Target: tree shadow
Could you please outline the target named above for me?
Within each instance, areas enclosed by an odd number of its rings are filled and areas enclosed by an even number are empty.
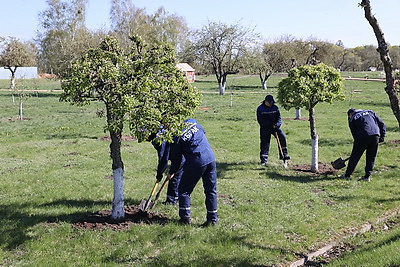
[[[90,209],[97,206],[102,207],[109,205],[111,211],[111,201],[96,201],[88,199],[78,200],[60,199],[38,205],[34,203],[16,203],[5,205],[0,205],[0,214],[3,214],[0,218],[0,224],[2,229],[2,233],[0,236],[0,243],[7,249],[12,250],[32,239],[33,238],[29,234],[31,228],[39,224],[50,224],[63,222],[73,224],[92,213]],[[85,209],[87,211],[69,212],[53,215],[38,212],[34,214],[30,211],[33,209],[38,209],[42,208],[46,210],[59,207],[59,210],[65,210],[69,208],[78,208]],[[132,203],[136,205],[140,204],[140,200],[134,199],[125,199],[125,203]]]

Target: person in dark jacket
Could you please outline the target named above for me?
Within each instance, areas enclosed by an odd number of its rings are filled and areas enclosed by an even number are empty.
[[[161,182],[163,174],[166,170],[168,166],[168,162],[170,159],[170,148],[171,144],[163,140],[161,144],[155,140],[154,141],[155,135],[152,142],[153,147],[157,150],[158,157],[158,161],[156,179]],[[183,167],[185,160],[183,157],[180,167],[173,177],[169,180],[168,184],[166,200],[161,204],[168,204],[175,205],[178,199],[178,186],[183,173]]]
[[[285,161],[290,159],[286,142],[286,136],[280,128],[282,124],[280,112],[278,106],[275,105],[275,101],[272,95],[267,95],[261,105],[258,106],[256,113],[258,122],[260,126],[260,155],[261,165],[265,165],[268,161],[268,156],[270,147],[270,143],[271,135],[277,135],[281,144],[283,155],[279,149],[280,160],[281,159]]]
[[[183,174],[178,188],[179,196],[179,212],[180,222],[184,224],[191,224],[191,207],[190,198],[192,191],[198,182],[202,177],[203,186],[206,200],[205,205],[207,210],[206,221],[203,226],[215,225],[218,221],[217,186],[217,174],[215,156],[205,135],[205,131],[202,126],[193,119],[185,120],[186,127],[181,135],[174,139],[174,143],[171,144],[171,166],[169,172],[169,177],[173,177],[178,170],[183,156],[186,160],[183,169]]]
[[[383,142],[386,134],[386,126],[380,117],[372,110],[363,110],[351,108],[347,111],[348,117],[348,121],[350,130],[354,140],[352,150],[346,171],[342,178],[349,179],[365,150],[366,152],[366,158],[365,175],[357,180],[362,181],[370,181],[370,176],[373,169],[378,149],[378,143]]]

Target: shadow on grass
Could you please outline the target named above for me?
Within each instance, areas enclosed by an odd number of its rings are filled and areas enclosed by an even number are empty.
[[[289,165],[287,174],[282,173],[283,167],[271,166],[260,166],[254,162],[248,162],[244,161],[242,162],[231,163],[221,162],[217,162],[217,175],[218,179],[231,179],[225,173],[231,171],[250,171],[259,170],[260,176],[265,176],[269,178],[274,179],[286,181],[292,181],[302,183],[309,183],[323,181],[331,181],[336,179],[340,179],[335,173],[331,173],[331,168],[326,173],[322,172],[318,173],[312,173],[311,170],[305,169],[298,171],[295,166],[291,166]],[[293,170],[298,173],[293,174]],[[323,167],[320,163],[320,168]]]
[[[342,179],[333,175],[319,174],[313,174],[310,170],[310,175],[287,175],[272,171],[267,171],[260,173],[272,178],[270,179],[278,180],[289,181],[301,183],[311,183],[323,181],[332,181],[336,179]]]
[[[347,145],[351,147],[353,143],[354,142],[350,139],[341,140],[335,139],[319,139],[318,142],[320,147],[333,147],[338,146]],[[305,139],[299,142],[299,143],[303,145],[307,145],[311,146],[311,140],[309,139]]]
[[[10,250],[14,249],[28,241],[32,238],[29,234],[30,230],[29,229],[39,224],[45,224],[62,222],[73,223],[92,212],[88,210],[96,206],[103,207],[108,204],[111,211],[111,201],[95,201],[87,199],[85,200],[75,200],[61,199],[50,202],[37,205],[34,203],[15,203],[7,205],[0,205],[0,212],[2,215],[0,218],[0,230],[1,228],[0,242],[4,247]],[[57,208],[58,206],[60,211],[70,208],[77,208],[88,209],[85,211],[73,212],[69,212],[61,214],[49,215],[45,215],[45,212],[40,212],[40,208],[46,210]],[[129,199],[125,199],[125,203],[133,203],[137,206],[140,202],[140,200]],[[39,210],[33,214],[32,210]]]

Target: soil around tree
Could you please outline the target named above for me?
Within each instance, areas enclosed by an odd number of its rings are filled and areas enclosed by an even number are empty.
[[[318,171],[315,173],[314,174],[311,170],[311,165],[296,165],[292,166],[292,169],[299,172],[303,172],[308,173],[312,175],[332,175],[336,174],[338,170],[334,169],[331,164],[319,162],[318,167]]]
[[[108,229],[117,230],[124,230],[129,228],[133,225],[138,224],[160,224],[162,225],[167,223],[171,220],[168,215],[146,211],[141,210],[136,206],[128,206],[124,208],[125,212],[125,218],[119,220],[111,219],[111,210],[104,210],[89,214],[79,219],[77,222],[73,223],[74,227],[79,229],[100,230]]]

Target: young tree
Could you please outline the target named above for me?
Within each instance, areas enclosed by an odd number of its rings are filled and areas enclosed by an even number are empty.
[[[24,43],[20,41],[15,38],[9,38],[7,41],[6,39],[0,40],[3,44],[2,45],[3,49],[0,53],[0,66],[3,67],[11,72],[11,76],[10,89],[15,89],[16,72],[18,67],[31,67],[36,65],[36,50],[35,46],[31,43]]]
[[[372,13],[372,9],[369,0],[363,0],[359,5],[364,9],[365,17],[373,29],[375,35],[378,42],[378,47],[377,51],[379,52],[381,60],[383,64],[386,78],[386,85],[385,90],[389,97],[390,102],[392,110],[397,120],[400,128],[400,103],[398,95],[394,83],[395,80],[393,70],[393,64],[389,52],[388,45],[384,37],[384,34],[381,29],[376,18]]]
[[[291,69],[288,73],[288,78],[283,79],[278,85],[278,99],[282,106],[288,110],[292,108],[304,107],[308,110],[312,145],[312,153],[311,172],[318,172],[318,136],[316,131],[315,108],[316,105],[321,102],[326,102],[331,103],[337,100],[344,100],[345,96],[343,92],[343,80],[337,70],[322,63],[315,65],[306,65],[296,68]]]
[[[221,23],[210,22],[210,23],[194,33],[194,48],[197,53],[197,57],[203,64],[211,67],[217,79],[219,86],[219,91],[220,95],[224,95],[228,75],[238,73],[241,65],[241,60],[246,51],[256,38],[256,34],[252,30],[244,28],[237,23],[232,25],[228,25]]]
[[[104,103],[107,122],[105,129],[109,131],[111,139],[110,151],[114,181],[114,197],[112,207],[112,218],[119,219],[124,218],[124,201],[123,184],[124,166],[121,156],[121,140],[124,124],[128,124],[132,135],[143,141],[153,132],[160,131],[160,124],[165,130],[161,138],[169,140],[181,130],[184,119],[192,115],[200,100],[200,94],[188,84],[187,80],[176,67],[175,55],[172,48],[162,45],[147,46],[139,37],[131,38],[132,43],[131,50],[125,54],[115,38],[107,37],[98,48],[89,50],[84,56],[72,64],[68,71],[63,77],[62,84],[63,93],[61,100],[71,102],[71,104],[83,105],[88,104],[92,101],[100,101]]]

